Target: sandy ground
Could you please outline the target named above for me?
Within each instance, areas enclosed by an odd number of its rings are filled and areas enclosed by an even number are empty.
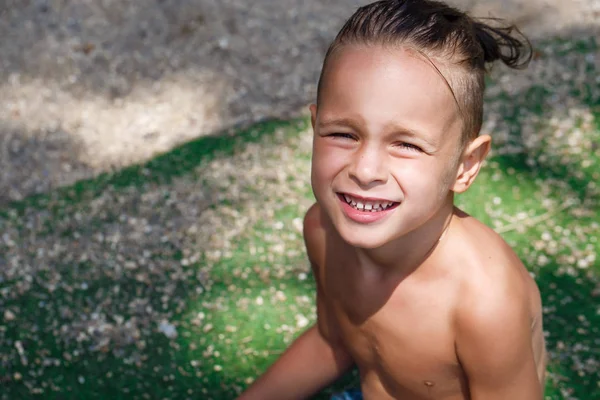
[[[287,118],[300,114],[314,97],[317,78],[324,51],[343,21],[363,1],[353,0],[258,0],[250,2],[235,0],[5,0],[0,3],[0,97],[0,203],[71,183],[99,172],[141,162],[190,139],[269,118]],[[597,32],[600,19],[599,0],[560,1],[556,0],[451,0],[454,4],[478,16],[501,16],[515,22],[534,40],[557,36],[571,37],[579,32]]]

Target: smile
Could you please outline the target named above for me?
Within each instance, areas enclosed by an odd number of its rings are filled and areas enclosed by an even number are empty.
[[[379,212],[384,211],[398,204],[398,203],[390,201],[378,199],[370,199],[358,198],[351,196],[347,194],[341,194],[342,197],[346,203],[355,209],[359,211],[368,212]]]
[[[337,197],[342,205],[342,209],[347,218],[355,222],[362,224],[368,224],[383,220],[385,218],[395,210],[400,203],[391,201],[385,199],[369,198],[363,198],[344,193],[337,193]]]

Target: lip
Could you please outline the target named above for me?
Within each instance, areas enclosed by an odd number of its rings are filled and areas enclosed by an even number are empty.
[[[380,202],[391,201],[389,200],[374,198],[367,198],[350,194],[351,193],[336,193],[337,197],[341,204],[344,214],[352,221],[363,224],[368,224],[380,221],[393,213],[400,203],[398,202],[391,207],[383,211],[374,212],[368,211],[360,211],[354,208],[347,203],[344,198],[344,194],[346,194],[354,198],[372,202]]]

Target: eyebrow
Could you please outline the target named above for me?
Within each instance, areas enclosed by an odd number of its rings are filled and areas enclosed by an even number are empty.
[[[327,119],[323,121],[319,122],[319,128],[328,128],[332,126],[347,126],[356,130],[361,130],[361,124],[351,118],[340,118],[338,119]]]

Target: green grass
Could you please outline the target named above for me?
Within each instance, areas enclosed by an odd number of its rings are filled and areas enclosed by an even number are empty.
[[[303,251],[302,237],[293,226],[311,200],[308,174],[288,179],[299,202],[275,206],[271,219],[254,221],[237,236],[227,251],[199,245],[196,249],[183,248],[174,240],[158,242],[148,249],[150,262],[180,264],[190,250],[201,254],[182,269],[183,276],[174,277],[168,267],[159,274],[138,275],[144,268],[117,270],[110,247],[95,260],[65,259],[48,269],[40,265],[31,282],[12,276],[0,279],[0,310],[19,310],[15,321],[0,319],[0,399],[106,399],[230,399],[247,384],[247,380],[263,371],[309,323],[314,321],[313,283]],[[592,256],[600,253],[600,208],[597,189],[590,182],[598,182],[600,122],[600,102],[595,92],[584,85],[569,92],[576,104],[593,114],[593,124],[573,127],[584,131],[583,152],[566,152],[568,144],[545,139],[517,154],[493,153],[472,189],[456,199],[460,207],[501,232],[535,276],[543,297],[548,348],[552,357],[546,391],[546,399],[600,399],[598,363],[600,346],[599,261]],[[0,231],[14,230],[17,236],[30,233],[29,222],[42,225],[39,235],[70,240],[126,227],[119,214],[136,214],[136,201],[145,193],[161,189],[167,202],[178,179],[204,182],[203,165],[216,160],[237,159],[251,143],[259,144],[265,157],[273,156],[281,146],[292,150],[299,165],[308,166],[310,152],[296,148],[309,123],[305,120],[265,122],[246,130],[198,139],[142,165],[107,174],[0,208]],[[171,340],[151,326],[137,326],[142,341],[96,351],[90,348],[90,339],[74,337],[60,330],[76,320],[79,312],[90,316],[100,304],[114,313],[105,317],[110,321],[117,315],[131,321],[147,307],[168,312],[179,336]],[[510,133],[509,144],[520,143],[522,127],[533,114],[541,117],[540,129],[554,111],[549,105],[552,91],[541,82],[522,93],[494,97]],[[560,56],[598,52],[595,38],[568,44],[564,41],[544,43]],[[77,224],[71,216],[92,214],[94,201],[104,195],[117,204],[119,195],[129,200]],[[246,213],[254,206],[230,197],[213,202],[207,209],[218,214],[227,208]],[[356,383],[355,372],[315,398],[324,399],[332,392]],[[258,185],[248,187],[248,196],[257,201],[279,194],[259,189]],[[150,299],[140,310],[127,306],[136,297]],[[17,340],[26,348],[27,364],[18,355]],[[22,253],[31,258],[21,263],[35,262],[35,249]],[[0,247],[0,269],[8,264],[2,252],[8,248]],[[285,252],[274,248],[284,237]]]

